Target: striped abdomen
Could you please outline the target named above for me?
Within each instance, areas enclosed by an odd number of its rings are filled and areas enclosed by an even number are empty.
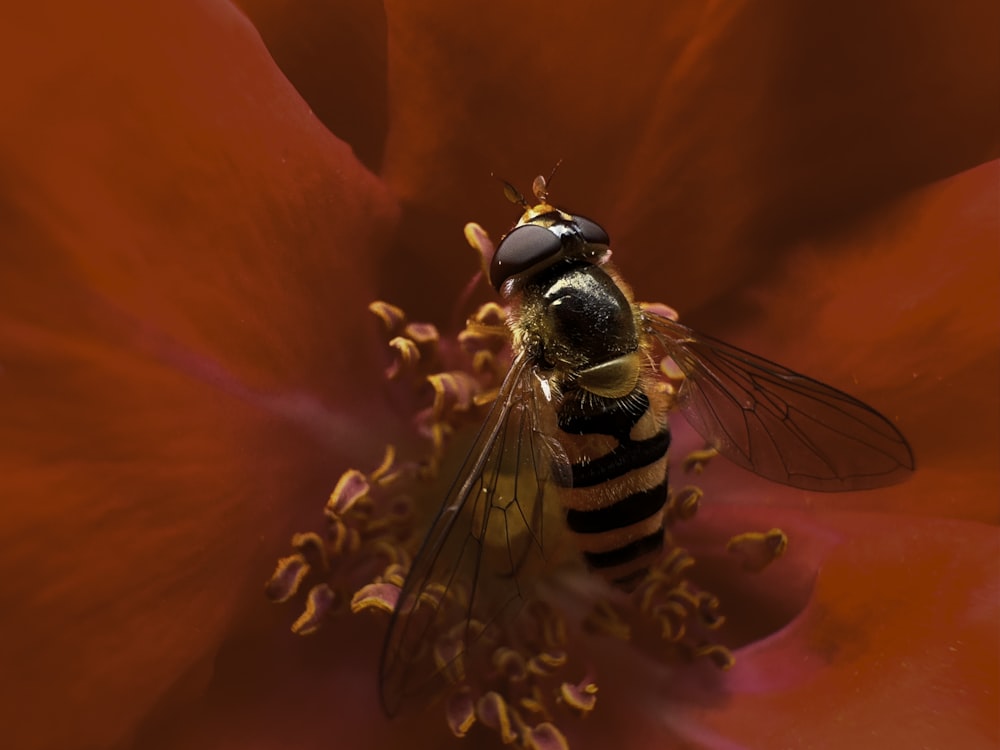
[[[655,390],[647,391],[641,384],[624,398],[601,398],[581,390],[569,391],[557,409],[558,429],[556,435],[572,464],[572,486],[561,491],[567,524],[588,565],[613,583],[626,588],[639,580],[662,550],[664,540],[663,511],[668,493],[666,456],[671,438],[666,419],[667,408],[664,397]]]

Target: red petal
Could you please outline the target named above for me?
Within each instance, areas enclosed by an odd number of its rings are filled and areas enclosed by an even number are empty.
[[[804,608],[789,626],[736,652],[736,665],[722,676],[702,666],[668,673],[619,658],[620,675],[601,674],[600,704],[582,731],[571,736],[572,747],[600,746],[613,740],[624,747],[734,748],[741,747],[877,748],[916,747],[993,747],[997,741],[996,707],[1000,686],[1000,644],[996,636],[1000,597],[995,568],[1000,540],[996,528],[973,522],[859,513],[806,514],[788,511],[718,507],[706,511],[697,523],[714,528],[721,539],[733,531],[775,522],[790,534],[789,557],[776,562],[758,581],[757,607],[777,609],[784,605]],[[724,596],[723,609],[733,619],[748,612],[733,610],[731,599]]]
[[[601,222],[609,231],[625,277],[641,281],[640,294],[676,306],[687,319],[702,306],[720,304],[750,281],[768,277],[802,241],[834,231],[909,188],[946,176],[996,155],[998,68],[994,63],[995,28],[1000,27],[1000,5],[983,2],[944,6],[931,2],[894,2],[871,6],[725,3],[589,3],[584,13],[577,3],[555,0],[518,14],[502,3],[478,9],[473,20],[460,2],[439,2],[428,8],[408,2],[388,2],[390,123],[385,172],[388,180],[410,206],[406,224],[413,252],[404,255],[392,298],[405,304],[423,295],[409,283],[433,262],[454,289],[475,271],[475,261],[456,240],[458,227],[472,218],[497,235],[511,225],[517,212],[505,203],[492,173],[523,186],[562,160],[552,199]]]
[[[390,722],[379,708],[375,665],[383,630],[367,617],[351,617],[311,637],[296,637],[286,631],[288,611],[275,608],[252,612],[257,627],[235,634],[223,645],[213,665],[213,675],[200,702],[150,717],[135,745],[142,750],[166,750],[183,747],[187,750],[237,750],[241,748],[348,748],[352,750],[382,750],[386,748],[447,748],[450,742],[463,749],[449,730],[443,705],[437,703],[432,710],[408,714]]]
[[[217,644],[249,601],[263,609],[261,586],[292,527],[313,516],[347,460],[377,460],[379,436],[357,435],[359,413],[372,420],[378,369],[365,309],[393,210],[381,186],[320,126],[277,70],[246,19],[224,4],[153,9],[125,2],[20,11],[2,33],[8,115],[0,126],[6,207],[3,223],[4,271],[0,276],[0,496],[4,497],[0,660],[5,678],[5,742],[16,747],[106,747],[123,743],[149,711],[202,688]]]
[[[778,282],[751,290],[747,296],[757,315],[748,319],[745,335],[733,332],[734,342],[840,387],[869,402],[895,420],[912,443],[918,462],[914,478],[893,488],[850,495],[806,494],[769,485],[718,460],[706,475],[704,484],[711,498],[717,491],[730,501],[740,498],[758,504],[769,497],[785,503],[902,511],[997,521],[1000,487],[1000,397],[1000,318],[996,306],[1000,277],[1000,162],[993,162],[920,190],[828,243],[801,249]]]
[[[809,606],[788,629],[741,652],[725,686],[733,693],[724,711],[696,710],[691,718],[723,735],[768,746],[849,747],[987,747],[997,743],[998,665],[1000,658],[996,627],[1000,614],[996,564],[1000,541],[996,528],[973,523],[886,516],[823,514],[823,527],[811,527],[809,519],[780,521],[796,544],[826,546],[836,540],[822,557],[820,572]]]
[[[250,17],[282,71],[309,105],[315,115],[338,137],[352,146],[359,159],[373,170],[380,167],[388,124],[388,94],[385,11],[381,2],[358,0],[347,3],[331,3],[324,0],[300,0],[290,3],[276,3],[269,0],[243,0],[238,4]]]

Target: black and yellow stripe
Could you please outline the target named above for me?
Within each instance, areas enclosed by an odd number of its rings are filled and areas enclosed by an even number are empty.
[[[626,587],[639,580],[662,550],[664,541],[663,511],[668,495],[666,454],[670,443],[670,433],[666,423],[666,405],[661,397],[651,398],[641,385],[626,397],[615,399],[602,398],[579,390],[569,390],[557,409],[559,439],[571,462],[572,483],[561,492],[567,526],[590,567],[617,585]]]

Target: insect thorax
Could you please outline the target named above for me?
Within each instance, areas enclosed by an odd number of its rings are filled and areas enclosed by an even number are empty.
[[[513,327],[516,345],[524,348],[535,366],[541,371],[550,373],[549,377],[559,389],[586,387],[586,376],[580,384],[582,373],[593,368],[617,369],[610,363],[636,353],[639,348],[639,340],[632,303],[615,279],[601,268],[588,263],[568,262],[547,269],[525,284],[518,297]],[[613,381],[617,373],[611,372],[607,374]]]

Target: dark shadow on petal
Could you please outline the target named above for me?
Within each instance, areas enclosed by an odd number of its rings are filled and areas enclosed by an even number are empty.
[[[315,114],[334,135],[351,145],[358,159],[374,172],[380,170],[388,124],[386,19],[382,2],[329,3],[322,0],[296,0],[279,3],[242,0],[239,4],[254,24],[275,61]]]

